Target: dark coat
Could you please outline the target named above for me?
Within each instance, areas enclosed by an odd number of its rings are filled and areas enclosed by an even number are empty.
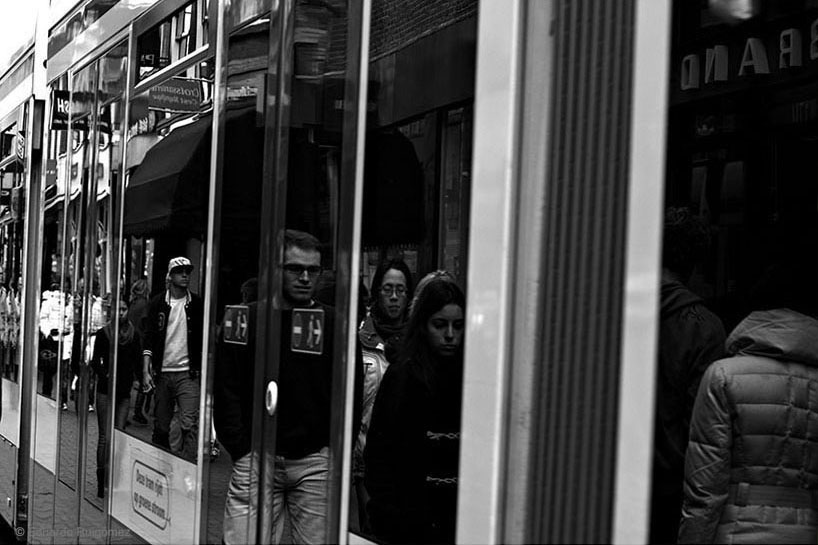
[[[688,442],[688,432],[692,410],[702,375],[710,364],[726,355],[725,348],[726,335],[720,319],[705,307],[703,300],[666,272],[662,279],[657,372],[656,377],[656,401],[651,512],[651,543],[672,543],[676,541],[682,500],[682,485],[684,477],[684,460]]]
[[[818,538],[818,386],[818,321],[788,309],[753,312],[730,335],[727,342],[728,353],[734,356],[716,362],[707,369],[700,386],[694,408],[685,466],[684,500],[679,543],[815,543]]]
[[[322,355],[317,355],[294,352],[290,349],[291,310],[282,310],[278,382],[279,388],[276,452],[288,458],[301,458],[329,445],[332,413],[332,382],[336,375],[334,361],[334,320],[335,310],[331,307],[316,304],[314,308],[323,308],[325,320],[324,325],[325,340]],[[257,303],[250,303],[248,311],[248,342],[246,346],[227,343],[219,339],[215,375],[214,398],[214,423],[218,440],[227,450],[234,461],[251,452],[252,420],[263,408],[253,411],[256,364],[255,352],[256,346]],[[360,346],[356,352],[353,410],[353,437],[357,436],[360,423],[363,373]]]
[[[421,378],[419,367],[413,361],[389,365],[377,394],[364,455],[366,469],[364,481],[370,500],[367,507],[375,537],[391,543],[439,543],[454,542],[455,532],[461,401],[461,382],[459,372],[442,378],[432,393]]]
[[[129,343],[119,344],[117,358],[118,363],[116,392],[118,400],[128,397],[134,380],[138,380],[141,376],[142,363],[141,356],[142,348],[141,337],[138,331],[134,329],[134,334]],[[97,393],[108,394],[108,386],[110,369],[111,349],[111,343],[105,327],[96,332],[91,366],[97,377]]]

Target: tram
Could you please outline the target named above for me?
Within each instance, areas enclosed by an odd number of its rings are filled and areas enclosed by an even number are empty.
[[[331,410],[323,416],[329,433],[326,542],[378,543],[363,521],[352,475],[357,411],[358,329],[376,295],[368,293],[379,263],[400,258],[416,281],[431,271],[446,270],[467,294],[455,540],[462,543],[641,542],[649,541],[664,209],[683,204],[706,222],[713,241],[689,285],[718,315],[728,331],[738,322],[771,265],[796,258],[807,275],[817,272],[813,244],[818,215],[815,175],[815,28],[816,2],[748,2],[752,9],[731,11],[730,2],[650,0],[446,0],[68,0],[31,2],[22,20],[33,29],[0,66],[0,517],[27,543],[221,543],[233,460],[217,430],[220,388],[238,376],[225,354],[240,349],[246,356],[250,509],[238,522],[248,542],[274,543],[272,497],[277,440],[277,401],[287,394],[278,354],[285,343],[326,351],[332,363]],[[179,404],[156,410],[160,392],[145,387],[143,360],[127,361],[128,319],[142,335],[149,300],[167,292],[172,262],[184,256],[190,291],[201,300],[201,329],[187,350],[201,356],[201,372],[190,373],[193,427]],[[321,242],[314,298],[331,310],[307,341],[283,326],[285,231],[308,232]],[[102,374],[96,364],[101,330],[110,337],[109,369]],[[331,327],[333,343],[320,347],[321,323]]]

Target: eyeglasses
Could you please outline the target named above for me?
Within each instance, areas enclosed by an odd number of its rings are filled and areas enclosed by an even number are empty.
[[[320,274],[322,267],[314,265],[310,266],[306,266],[298,264],[284,264],[283,267],[284,271],[289,274],[296,277],[300,277],[306,272],[310,277],[314,277]]]
[[[394,292],[398,297],[406,295],[407,291],[406,287],[401,285],[395,286],[387,284],[380,287],[380,293],[387,296],[392,296]]]

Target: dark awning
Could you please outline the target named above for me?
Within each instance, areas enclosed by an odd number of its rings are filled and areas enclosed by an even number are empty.
[[[208,114],[188,125],[176,129],[154,145],[145,155],[141,163],[131,175],[125,197],[124,224],[124,236],[152,236],[167,229],[192,235],[203,234],[206,227],[206,200],[209,184],[209,177],[212,116]]]

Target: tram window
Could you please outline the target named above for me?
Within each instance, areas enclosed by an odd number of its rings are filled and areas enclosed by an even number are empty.
[[[128,426],[124,431],[144,442],[195,463],[198,458],[199,390],[201,336],[204,328],[201,297],[204,284],[204,242],[207,225],[207,198],[210,180],[210,167],[212,79],[202,69],[203,64],[188,68],[133,98],[127,138],[124,225],[123,277],[120,292],[131,300],[128,316],[142,335],[143,350],[150,354],[138,373],[141,392],[134,400],[133,426]],[[163,307],[166,295],[175,306],[177,300],[182,301],[192,334],[186,336],[187,354],[173,360],[173,346],[165,343],[166,328],[174,324],[177,316]],[[118,371],[131,369],[124,361],[117,361]]]
[[[794,401],[796,392],[818,387],[818,351],[813,344],[818,327],[818,294],[816,290],[818,217],[818,134],[814,128],[816,71],[806,58],[800,38],[818,16],[815,2],[747,2],[748,10],[737,10],[728,2],[674,2],[665,189],[666,209],[661,287],[651,525],[650,542],[672,540],[731,541],[733,515],[774,541],[779,530],[795,541],[815,539],[815,522],[772,527],[748,514],[755,506],[738,507],[728,487],[741,482],[752,490],[757,486],[774,485],[782,493],[815,486],[787,476],[770,482],[765,475],[785,465],[792,476],[815,472],[818,452],[810,440],[818,405],[813,398]],[[710,494],[727,496],[724,509],[696,509],[688,496],[696,493],[695,504],[703,505]],[[792,405],[798,416],[781,418],[761,406]],[[801,448],[757,449],[759,437]],[[733,438],[729,445],[714,437],[714,420],[724,417],[721,437]],[[703,519],[721,522],[702,534]],[[733,406],[739,388],[741,408]],[[695,472],[705,463],[714,470]],[[702,456],[705,443],[710,454]]]
[[[0,205],[0,269],[0,367],[2,378],[17,383],[19,374],[19,363],[17,358],[19,351],[20,317],[22,284],[22,259],[24,218],[19,200],[22,188],[22,176],[24,169],[18,165],[12,165],[12,172],[7,171],[1,174],[5,186],[13,189],[7,189],[7,205]]]
[[[364,373],[363,415],[359,435],[355,438],[349,530],[377,541],[425,541],[454,542],[460,421],[461,379],[468,228],[476,19],[477,3],[461,2],[453,11],[431,1],[392,10],[373,5],[370,48],[368,120],[365,156],[362,239],[362,282],[370,294],[366,313],[360,316],[359,340],[363,349]],[[447,22],[431,27],[428,21]]]
[[[140,80],[183,58],[197,49],[207,44],[209,39],[207,13],[207,2],[203,0],[193,0],[153,28],[139,37],[137,43],[137,56],[139,63],[137,78]]]

